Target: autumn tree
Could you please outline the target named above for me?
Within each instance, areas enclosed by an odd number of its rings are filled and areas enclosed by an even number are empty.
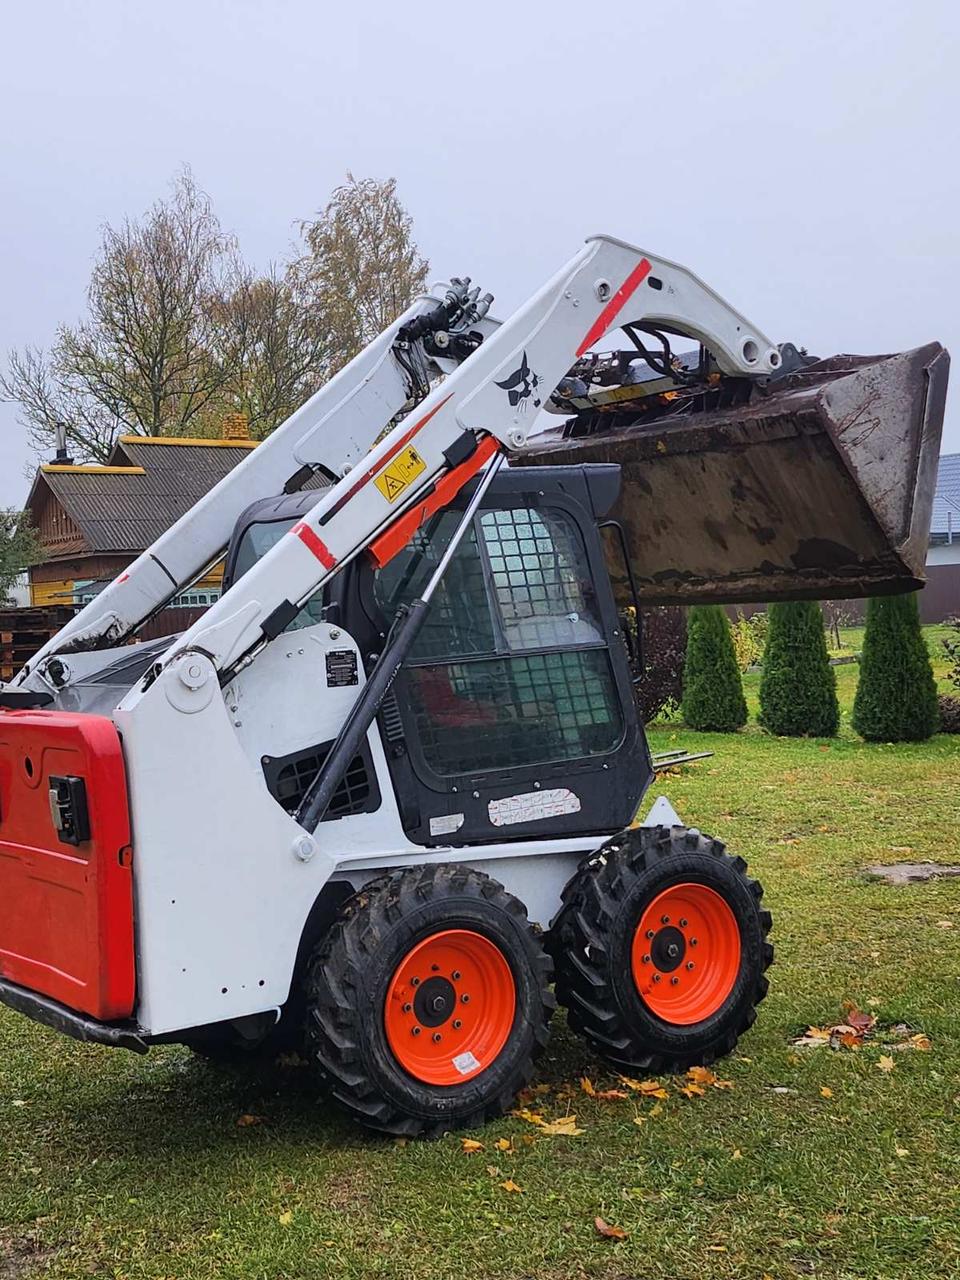
[[[329,334],[329,358],[333,372],[347,362],[401,313],[424,287],[430,265],[420,254],[413,237],[412,219],[397,196],[395,179],[358,179],[348,173],[346,183],[336,188],[327,206],[315,220],[300,224],[307,251],[292,266],[303,298],[323,319]]]
[[[225,413],[244,412],[255,437],[264,438],[402,311],[423,286],[428,268],[413,240],[411,219],[396,195],[396,181],[347,178],[315,221],[303,222],[304,250],[283,266],[259,275],[244,264],[233,237],[223,231],[209,198],[184,169],[166,200],[158,201],[142,219],[104,228],[88,289],[86,318],[76,326],[61,325],[49,350],[28,349],[12,353],[6,373],[0,376],[0,398],[18,402],[33,445],[43,454],[51,450],[58,422],[65,422],[70,453],[79,461],[105,462],[119,434],[168,435],[215,435]]]
[[[12,354],[6,374],[0,378],[0,394],[19,403],[34,446],[42,452],[55,440],[56,422],[65,422],[71,454],[82,460],[105,461],[118,434],[186,434],[199,422],[225,384],[227,371],[218,355],[220,311],[211,301],[221,295],[234,244],[221,227],[208,197],[198,187],[187,169],[175,180],[170,198],[156,203],[142,221],[126,220],[118,227],[105,226],[87,293],[88,317],[75,327],[61,325],[48,352],[29,348]]]
[[[213,303],[218,325],[218,357],[224,373],[222,386],[210,407],[211,429],[216,430],[216,421],[227,411],[244,413],[254,438],[265,438],[321,386],[330,373],[328,330],[318,309],[303,304],[289,271],[282,273],[272,267],[264,276],[257,275],[236,259],[221,294]]]

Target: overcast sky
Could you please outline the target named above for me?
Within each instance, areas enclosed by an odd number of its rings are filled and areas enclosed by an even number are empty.
[[[950,0],[816,2],[790,6],[742,0],[616,4],[484,0],[476,4],[324,3],[320,0],[168,0],[149,5],[120,0],[4,4],[0,108],[3,188],[0,203],[0,350],[50,343],[57,323],[79,319],[101,224],[144,212],[187,162],[250,261],[263,265],[286,254],[298,220],[320,208],[348,168],[359,176],[396,177],[435,277],[466,273],[497,295],[496,314],[505,315],[596,231],[609,232],[688,265],[776,340],[793,340],[817,353],[893,351],[938,339],[960,354],[960,6]],[[14,407],[0,404],[0,506],[23,503],[30,454]],[[960,398],[954,385],[943,447],[960,450]]]

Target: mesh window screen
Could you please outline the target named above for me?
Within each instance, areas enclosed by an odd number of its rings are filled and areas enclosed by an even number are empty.
[[[496,652],[495,634],[476,534],[474,527],[464,538],[433,597],[430,610],[412,652],[411,661],[423,661],[446,656],[463,656]],[[377,602],[385,617],[392,618],[401,603],[415,599],[426,585],[460,520],[460,513],[449,512],[416,533],[409,546],[378,573],[375,585]]]
[[[622,718],[605,648],[411,667],[412,702],[420,745],[429,768],[442,776],[583,758],[613,750],[622,735]]]
[[[560,510],[522,507],[483,512],[459,547],[439,587],[408,664],[411,704],[423,757],[435,773],[446,776],[589,757],[614,750],[624,730],[621,711],[582,538],[574,521]],[[421,530],[406,549],[377,574],[375,594],[384,616],[391,617],[401,602],[415,598],[425,585],[461,516],[447,511]]]
[[[581,549],[579,531],[562,511],[521,508],[484,513],[480,520],[506,643],[510,651],[602,643],[603,637],[588,568]]]

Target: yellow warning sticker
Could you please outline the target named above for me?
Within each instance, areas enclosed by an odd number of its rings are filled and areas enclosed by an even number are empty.
[[[404,492],[411,482],[426,469],[426,463],[412,446],[402,450],[375,480],[375,484],[391,504]]]

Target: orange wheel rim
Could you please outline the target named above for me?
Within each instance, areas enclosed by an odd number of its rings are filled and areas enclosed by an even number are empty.
[[[440,1086],[459,1085],[471,1079],[494,1062],[512,1032],[516,1007],[516,987],[510,967],[501,949],[483,935],[466,929],[451,929],[432,934],[414,946],[405,956],[391,978],[385,1004],[384,1017],[387,1040],[396,1059],[406,1072],[423,1083]]]
[[[633,978],[641,998],[652,1013],[664,1022],[684,1026],[701,1022],[719,1010],[732,992],[740,969],[741,953],[740,931],[732,909],[720,894],[703,884],[681,883],[662,891],[645,908],[634,935],[631,957]]]

